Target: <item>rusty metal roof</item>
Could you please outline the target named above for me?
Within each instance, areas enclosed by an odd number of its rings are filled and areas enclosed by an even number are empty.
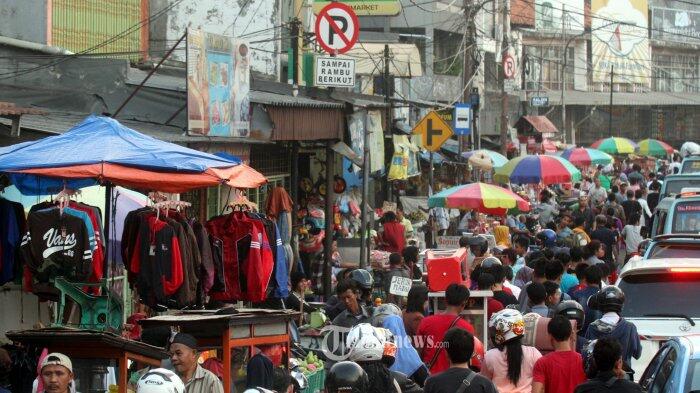
[[[522,116],[518,121],[519,124],[522,121],[526,121],[537,131],[541,133],[555,133],[559,132],[555,125],[545,116],[536,116]]]
[[[27,114],[44,114],[45,112],[34,108],[20,107],[13,103],[9,102],[0,101],[0,116],[13,116]]]

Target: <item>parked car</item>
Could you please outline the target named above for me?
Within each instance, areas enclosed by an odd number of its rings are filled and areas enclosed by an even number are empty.
[[[637,377],[651,360],[663,342],[673,337],[691,334],[700,334],[700,257],[693,258],[666,258],[634,260],[627,263],[622,269],[616,284],[624,291],[626,300],[620,315],[636,326],[639,335],[642,340],[642,355],[640,359],[632,361],[632,367]]]
[[[639,380],[642,389],[650,393],[677,393],[700,392],[700,335],[690,335],[686,336],[674,337],[664,343],[655,354]]]
[[[651,236],[674,233],[700,233],[700,188],[685,188],[682,193],[664,198],[660,201],[653,214],[652,220]]]
[[[649,244],[646,246],[646,250],[644,254],[644,259],[684,258],[690,258],[700,256],[700,234],[667,234],[657,236],[650,240]]]
[[[685,158],[682,163],[680,173],[683,174],[696,173],[700,173],[700,155],[694,155]]]

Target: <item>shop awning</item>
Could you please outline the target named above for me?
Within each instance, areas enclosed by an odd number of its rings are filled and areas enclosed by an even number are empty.
[[[515,127],[519,130],[523,127],[524,128],[530,128],[535,131],[541,133],[556,133],[559,131],[550,120],[545,116],[526,115],[521,117],[516,123]]]
[[[404,44],[394,43],[389,45],[390,59],[389,71],[393,76],[406,78],[423,76],[421,59],[419,50],[415,44]],[[383,63],[385,43],[357,43],[352,49],[339,57],[344,57],[356,60],[355,71],[357,75],[380,75],[384,73]]]
[[[44,193],[52,188],[60,188],[67,185],[76,188],[107,181],[119,185],[170,192],[181,192],[194,188],[225,183],[233,187],[244,188],[256,187],[267,182],[263,175],[238,161],[229,160],[143,135],[110,118],[90,116],[64,134],[6,147],[0,150],[0,172],[8,173],[23,194]]]

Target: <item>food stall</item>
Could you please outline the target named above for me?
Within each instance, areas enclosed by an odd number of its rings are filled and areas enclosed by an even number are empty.
[[[177,331],[193,335],[197,340],[201,350],[214,349],[221,350],[222,358],[224,392],[232,392],[231,379],[232,349],[237,348],[249,348],[248,354],[253,353],[253,347],[257,346],[279,344],[283,346],[288,357],[290,351],[290,342],[291,336],[290,323],[294,318],[298,318],[298,313],[288,310],[239,309],[235,309],[234,313],[222,315],[212,311],[184,311],[176,314],[153,317],[139,321],[143,328],[168,326]]]
[[[7,337],[14,342],[25,346],[32,346],[40,348],[46,348],[50,352],[59,352],[65,354],[71,359],[73,366],[77,391],[84,392],[92,392],[105,391],[114,381],[118,387],[117,393],[127,393],[127,387],[129,379],[129,371],[133,362],[137,363],[135,369],[140,369],[148,366],[160,367],[162,359],[169,357],[164,349],[121,337],[115,334],[94,330],[82,330],[67,328],[44,328],[31,330],[13,331],[6,333]]]

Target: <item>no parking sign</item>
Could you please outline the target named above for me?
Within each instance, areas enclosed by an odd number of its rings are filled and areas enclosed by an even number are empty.
[[[326,6],[318,13],[315,26],[315,32],[318,44],[327,52],[331,54],[341,54],[346,52],[351,49],[358,40],[360,28],[358,19],[352,8],[345,4],[341,3],[331,3]]]

